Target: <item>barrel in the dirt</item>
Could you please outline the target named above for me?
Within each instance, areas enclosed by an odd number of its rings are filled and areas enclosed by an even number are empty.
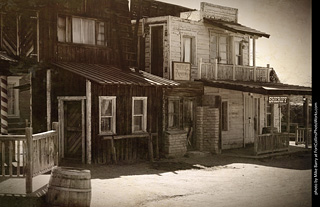
[[[55,167],[52,171],[48,187],[47,198],[47,203],[52,206],[75,207],[89,207],[91,200],[91,175],[90,170],[83,169],[79,168],[59,167]]]

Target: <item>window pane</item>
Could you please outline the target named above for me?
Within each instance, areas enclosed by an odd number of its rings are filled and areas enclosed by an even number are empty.
[[[219,38],[219,43],[222,44],[227,44],[227,37],[222,36],[220,37]]]
[[[179,100],[174,100],[176,101],[169,101],[168,109],[169,113],[178,113],[179,111]]]
[[[105,45],[105,29],[104,22],[97,22],[96,26],[97,28],[97,45]]]
[[[81,39],[82,43],[87,44],[95,44],[95,22],[94,20],[82,19],[81,28]]]
[[[142,116],[135,116],[134,119],[134,131],[141,131],[142,130],[143,122],[142,124],[143,118]]]
[[[106,117],[108,118],[101,118],[101,131],[104,132],[110,132],[111,130],[111,119],[113,118],[109,117]]]
[[[81,43],[81,19],[79,18],[72,18],[72,32],[73,42],[76,43]]]
[[[136,115],[143,114],[143,100],[134,100],[134,114]]]
[[[101,115],[104,116],[112,116],[112,101],[110,100],[103,99],[101,102]]]
[[[190,62],[192,61],[191,56],[192,58],[192,39],[190,38],[185,37],[183,40],[184,54],[183,53],[184,57],[183,58],[184,62]]]
[[[66,21],[65,17],[58,17],[58,41],[61,42],[66,42]]]

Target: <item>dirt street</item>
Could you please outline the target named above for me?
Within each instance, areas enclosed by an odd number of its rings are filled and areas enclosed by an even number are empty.
[[[159,162],[151,163],[146,162],[128,165],[115,165],[107,166],[99,165],[85,166],[91,170],[92,178],[92,196],[91,207],[102,207],[115,206],[119,207],[132,206],[150,207],[187,206],[208,207],[212,206],[227,207],[304,207],[311,206],[311,157],[310,153],[304,153],[279,157],[260,159],[260,160],[231,157],[223,155],[219,155],[204,157],[163,160]]]

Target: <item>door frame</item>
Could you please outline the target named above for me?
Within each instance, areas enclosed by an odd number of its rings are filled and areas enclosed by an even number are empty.
[[[68,101],[80,101],[81,103],[81,107],[82,131],[81,135],[82,143],[82,157],[81,159],[83,164],[85,163],[86,153],[86,145],[85,126],[86,122],[85,121],[85,104],[86,96],[59,96],[57,97],[58,101],[58,120],[60,124],[59,125],[60,138],[59,143],[59,153],[61,158],[64,158],[64,147],[65,149],[64,143],[65,139],[64,138],[64,103]]]

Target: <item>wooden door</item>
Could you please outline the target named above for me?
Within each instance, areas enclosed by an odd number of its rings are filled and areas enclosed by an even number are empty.
[[[151,73],[158,76],[163,77],[163,26],[155,26],[151,27]]]
[[[195,104],[195,99],[193,98],[186,98],[183,102],[183,125],[184,129],[187,133],[187,149],[190,150],[194,150],[196,147],[196,140],[195,133],[196,135],[195,126],[195,111],[196,107]]]
[[[67,158],[77,159],[81,160],[82,156],[82,141],[83,137],[82,116],[82,110],[81,101],[66,101],[64,104],[64,157]]]
[[[255,135],[254,128],[254,120],[255,108],[254,99],[253,97],[249,95],[245,95],[244,98],[244,138],[244,144],[253,143],[254,141],[254,133]]]

